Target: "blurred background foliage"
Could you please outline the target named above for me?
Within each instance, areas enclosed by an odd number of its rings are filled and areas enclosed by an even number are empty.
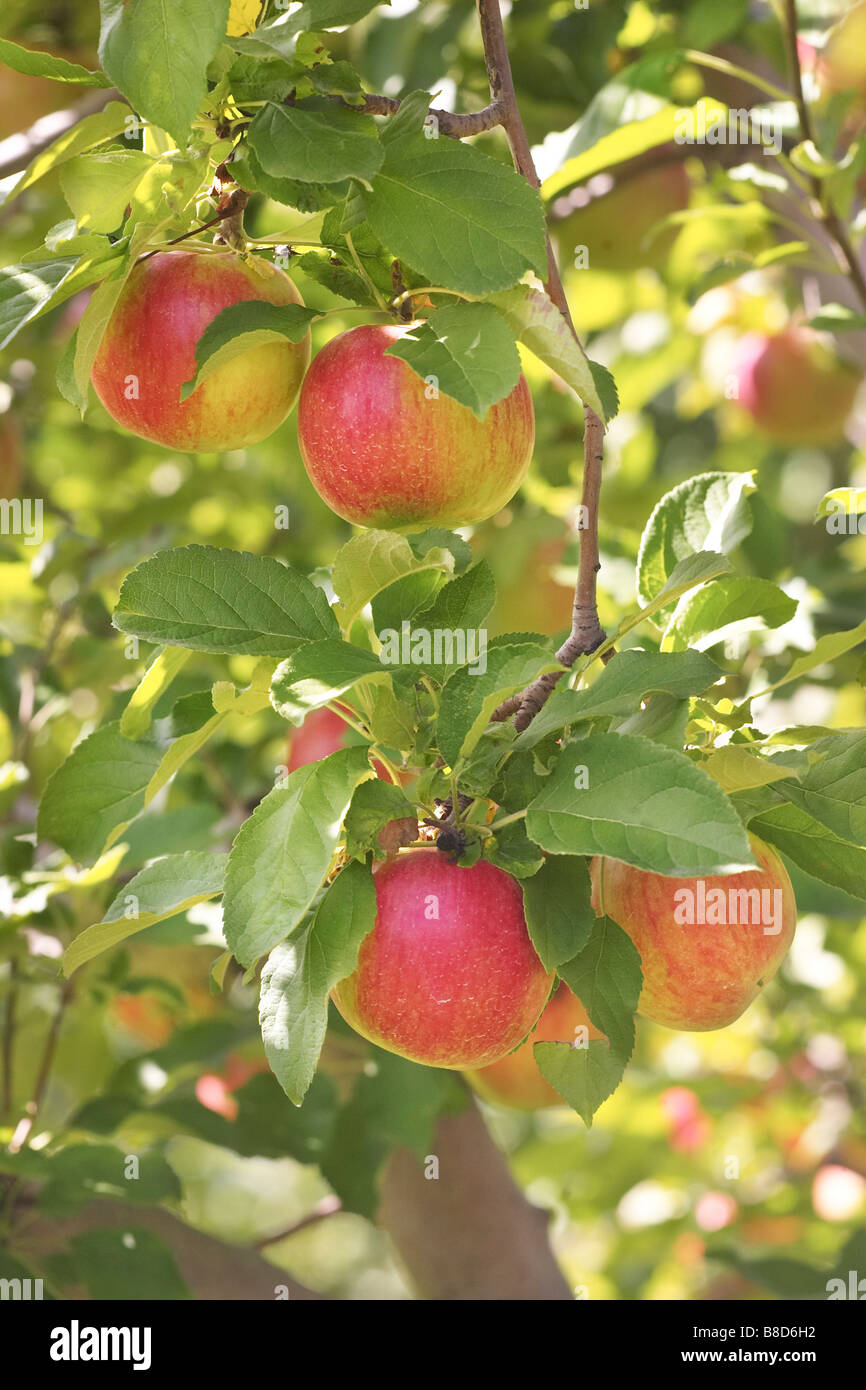
[[[866,1220],[866,1128],[863,1110],[866,973],[865,904],[794,873],[802,921],[780,975],[739,1022],[720,1033],[680,1035],[639,1020],[636,1059],[590,1131],[566,1108],[529,1115],[489,1106],[485,1112],[530,1199],[550,1211],[554,1246],[571,1285],[590,1299],[753,1298],[792,1292],[771,1259],[780,1252],[825,1271]],[[267,441],[236,454],[180,456],[118,432],[94,399],[83,423],[55,387],[56,364],[84,303],[74,300],[32,325],[3,356],[0,371],[0,495],[45,498],[45,542],[0,537],[0,913],[16,905],[0,929],[0,1006],[17,980],[15,1063],[0,1129],[32,1096],[46,1037],[58,1018],[57,936],[100,917],[107,887],[92,874],[51,881],[52,860],[34,861],[34,810],[46,780],[79,738],[121,712],[149,659],[144,646],[133,659],[109,618],[124,573],[160,546],[200,542],[277,555],[307,572],[327,563],[351,531],[314,494],[301,465],[293,416]],[[826,299],[845,300],[844,284],[825,291],[824,269],[761,257],[791,235],[766,213],[765,189],[731,178],[724,160],[670,145],[628,165],[628,179],[601,172],[549,208],[575,320],[591,355],[614,371],[622,407],[608,434],[602,507],[601,622],[612,626],[634,601],[634,566],[640,534],[656,501],[683,479],[709,470],[756,471],[753,530],[737,553],[741,572],[776,580],[801,603],[792,624],[736,639],[746,678],[769,685],[823,633],[855,626],[864,616],[866,535],[835,536],[813,518],[821,496],[836,486],[866,487],[866,414],[862,397],[843,435],[829,445],[778,445],[724,391],[732,353],[746,332],[775,332],[808,316],[813,281]],[[153,928],[76,976],[36,1137],[60,1132],[68,1149],[112,1135],[126,1150],[165,1153],[166,1171],[152,1175],[154,1198],[178,1203],[188,1223],[232,1243],[261,1243],[324,1211],[296,1232],[267,1243],[266,1258],[313,1288],[340,1298],[407,1298],[411,1293],[370,1213],[371,1152],[395,1136],[394,1115],[380,1115],[364,1154],[334,1140],[332,1106],[364,1069],[367,1053],[336,1019],[310,1103],[295,1115],[263,1065],[252,988],[231,970],[224,994],[211,992],[208,971],[220,948],[218,911],[204,906]],[[711,50],[783,81],[785,57],[771,6],[701,0],[598,0],[582,11],[566,0],[516,0],[507,23],[519,101],[544,177],[561,163],[597,93],[635,62],[691,47]],[[534,464],[522,494],[469,538],[494,568],[500,592],[492,628],[563,635],[570,623],[583,426],[572,394],[530,357],[525,362],[538,420]],[[171,849],[223,848],[285,762],[286,725],[271,711],[235,722],[192,761],[125,835],[124,873]],[[444,108],[473,109],[488,93],[472,0],[401,0],[326,42],[334,57],[350,57],[368,89],[394,96],[424,86]],[[857,651],[760,703],[759,725],[866,726],[863,656]],[[0,35],[95,65],[97,6],[6,0]],[[0,214],[0,265],[16,261],[67,214],[53,174]],[[0,70],[0,141],[65,103],[65,87]],[[656,66],[658,95],[687,104],[706,93],[732,98],[731,79],[687,62]],[[257,195],[246,219],[251,234],[315,237],[322,215],[294,213]],[[227,673],[222,660],[194,655],[156,713]],[[334,1153],[356,1178],[357,1200],[331,1212]],[[295,266],[291,270],[308,305],[332,308],[343,302]],[[828,0],[800,4],[803,29],[824,30],[841,8]],[[708,270],[735,255],[744,271],[699,293]],[[73,1209],[83,1190],[71,1163],[55,1209]],[[589,268],[571,268],[577,241],[605,248]],[[313,350],[358,316],[314,326]],[[861,334],[847,334],[838,347],[862,369]],[[82,1248],[78,1277],[87,1286],[97,1278]],[[250,661],[228,660],[230,678],[246,680]],[[500,133],[482,137],[487,149],[509,158]],[[290,511],[287,530],[273,524],[279,507]],[[591,192],[593,222],[579,219]]]

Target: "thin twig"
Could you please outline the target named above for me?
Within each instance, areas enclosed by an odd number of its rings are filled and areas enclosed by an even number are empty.
[[[16,1128],[9,1145],[9,1152],[15,1154],[27,1145],[42,1106],[50,1077],[60,1033],[66,1010],[72,996],[74,986],[72,981],[67,981],[62,988],[58,1007],[53,1019],[44,1050],[31,1100],[27,1103],[25,1115]]]
[[[15,1018],[18,983],[18,960],[13,956],[10,961],[9,991],[7,997],[4,1018],[2,1049],[2,1092],[0,1092],[0,1122],[5,1124],[8,1120],[11,1108],[14,1064]]]
[[[479,111],[471,113],[456,113],[437,108],[430,108],[429,116],[435,119],[439,133],[455,138],[463,138],[488,131],[501,123],[501,112],[495,101]],[[344,102],[348,109],[362,113],[378,115],[394,115],[400,108],[402,100],[378,94],[365,94],[363,104]]]
[[[598,621],[596,593],[599,563],[598,540],[598,519],[603,453],[604,424],[589,406],[584,407],[584,473],[581,515],[586,524],[581,530],[578,574],[573,609],[571,635],[555,655],[564,666],[571,667],[578,656],[592,652],[604,641],[606,636]],[[482,36],[493,107],[499,111],[516,170],[536,189],[541,186],[518,106],[501,15],[499,0],[477,0]],[[541,708],[565,672],[551,672],[537,679],[519,696],[512,696],[495,710],[491,720],[501,722],[513,715],[516,729],[525,729]],[[551,241],[547,235],[547,294],[562,314],[582,353],[586,355],[573,323]]]
[[[826,195],[822,181],[814,176],[810,181],[812,196],[819,210],[821,219],[829,235],[836,245],[840,254],[840,265],[850,276],[862,304],[866,307],[866,276],[856,251],[840,218]],[[796,0],[783,0],[784,12],[783,29],[791,81],[802,137],[818,148],[809,106],[804,94],[797,41],[797,23]]]
[[[339,1213],[342,1209],[342,1203],[336,1195],[328,1195],[320,1200],[310,1213],[289,1227],[277,1233],[268,1235],[257,1240],[253,1243],[255,1248],[262,1249],[287,1239],[331,1216]]]

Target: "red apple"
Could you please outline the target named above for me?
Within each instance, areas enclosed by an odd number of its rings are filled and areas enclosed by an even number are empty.
[[[238,449],[265,438],[275,430],[293,406],[309,359],[309,342],[270,341],[251,347],[216,370],[182,403],[180,387],[195,375],[196,343],[212,319],[224,309],[241,301],[257,300],[279,305],[301,304],[301,297],[289,276],[267,261],[246,262],[231,254],[172,251],[143,260],[133,270],[107,326],[92,373],[93,384],[101,402],[116,421],[135,434],[170,448],[189,452]]]
[[[677,1030],[702,1031],[726,1027],[741,1015],[777,970],[791,943],[796,925],[796,904],[789,875],[776,851],[750,835],[750,845],[760,869],[703,878],[677,878],[641,871],[618,860],[594,858],[591,865],[592,902],[598,915],[607,914],[627,932],[641,956],[644,984],[637,1009],[644,1017]]]
[[[526,474],[534,441],[534,416],[530,393],[524,378],[479,421],[468,407],[430,386],[399,358],[385,356],[386,349],[411,326],[360,326],[333,338],[316,356],[301,389],[298,418],[300,448],[311,482],[324,500],[341,518],[366,527],[415,529],[472,524],[493,515],[510,500]]]
[[[457,866],[435,848],[401,850],[397,857],[373,868],[378,908],[375,928],[362,942],[356,970],[334,988],[333,999],[344,1018],[359,1033],[386,1050],[427,1065],[456,1069],[480,1068],[506,1055],[527,1035],[544,1007],[554,976],[545,971],[531,943],[526,926],[520,885],[509,874],[483,860],[467,868]]]
[[[196,1079],[195,1094],[200,1104],[231,1121],[236,1120],[239,1110],[239,1104],[233,1093],[240,1089],[254,1076],[269,1069],[264,1056],[249,1061],[236,1051],[228,1056],[219,1072],[204,1072]]]
[[[828,444],[841,440],[860,382],[860,374],[838,358],[823,344],[815,333],[805,328],[790,327],[775,336],[748,334],[739,342],[736,363],[737,399],[766,434],[780,444]]]
[[[327,707],[323,707],[308,714],[301,725],[289,731],[287,743],[287,769],[290,774],[305,765],[319,761],[346,746],[346,736],[350,728],[337,712]]]
[[[467,1079],[482,1097],[516,1108],[530,1110],[565,1105],[565,1101],[540,1072],[534,1057],[534,1044],[543,1041],[567,1042],[600,1040],[604,1037],[589,1020],[581,1002],[562,981],[547,1005],[534,1031],[513,1053],[479,1070],[467,1072]],[[577,1039],[578,1028],[586,1028],[586,1034]]]
[[[22,457],[21,434],[17,419],[10,413],[0,414],[0,498],[10,499],[19,495],[22,475]]]

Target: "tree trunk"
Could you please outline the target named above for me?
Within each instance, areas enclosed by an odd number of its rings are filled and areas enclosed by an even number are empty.
[[[430,1153],[438,1159],[438,1176],[425,1176],[425,1166],[409,1149],[394,1151],[383,1174],[380,1216],[420,1298],[455,1301],[566,1300],[573,1296],[554,1258],[547,1237],[547,1215],[529,1203],[513,1179],[505,1159],[492,1140],[476,1104],[471,1100],[464,1113],[440,1117]]]

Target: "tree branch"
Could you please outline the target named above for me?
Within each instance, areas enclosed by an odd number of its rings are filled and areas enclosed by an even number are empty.
[[[428,1178],[418,1156],[404,1147],[392,1153],[382,1179],[380,1215],[421,1299],[456,1301],[565,1301],[572,1295],[549,1247],[546,1213],[529,1203],[511,1175],[506,1160],[494,1143],[474,1100],[464,1112],[440,1117],[431,1146],[431,1153],[438,1161],[438,1176]]]
[[[500,111],[496,103],[493,102],[479,111],[471,113],[456,113],[432,107],[429,114],[436,119],[439,132],[453,138],[462,138],[482,133],[489,130],[502,123]],[[369,114],[380,115],[394,115],[402,105],[401,100],[378,94],[365,94],[363,105],[343,102],[349,109]]]
[[[581,514],[586,524],[581,528],[579,564],[570,636],[555,655],[564,666],[571,667],[579,656],[593,652],[607,637],[599,623],[596,594],[599,565],[598,518],[602,472],[604,426],[589,406],[584,407],[584,472]],[[517,102],[498,0],[477,0],[493,108],[499,110],[516,169],[536,189],[541,186]],[[492,714],[492,722],[502,722],[514,714],[515,729],[526,729],[550,695],[564,672],[552,672],[532,683],[523,693],[504,702]],[[545,290],[566,321],[582,353],[587,356],[573,323],[549,233],[546,238],[548,271]]]
[[[866,308],[866,276],[857,253],[835,209],[826,197],[822,180],[814,177],[810,180],[813,197],[826,230],[838,249],[840,266],[850,276],[862,304]],[[796,0],[783,0],[784,23],[782,27],[788,61],[789,71],[802,137],[817,147],[811,113],[803,91],[800,61],[797,45],[797,25]]]
[[[12,1232],[8,1247],[29,1266],[37,1268],[61,1252],[69,1241],[90,1230],[117,1226],[127,1230],[143,1229],[152,1232],[171,1249],[182,1277],[197,1300],[212,1301],[274,1301],[278,1286],[286,1287],[291,1301],[321,1300],[326,1297],[298,1283],[279,1267],[269,1262],[255,1250],[229,1244],[189,1226],[164,1207],[147,1207],[98,1198],[70,1216],[42,1215],[34,1208]],[[82,1290],[64,1291],[78,1297],[86,1296]]]
[[[40,118],[27,130],[11,136],[0,142],[0,179],[25,169],[35,157],[46,149],[57,139],[71,129],[87,116],[97,113],[113,100],[122,100],[119,92],[112,90],[100,89],[91,93],[74,106],[50,113]]]

